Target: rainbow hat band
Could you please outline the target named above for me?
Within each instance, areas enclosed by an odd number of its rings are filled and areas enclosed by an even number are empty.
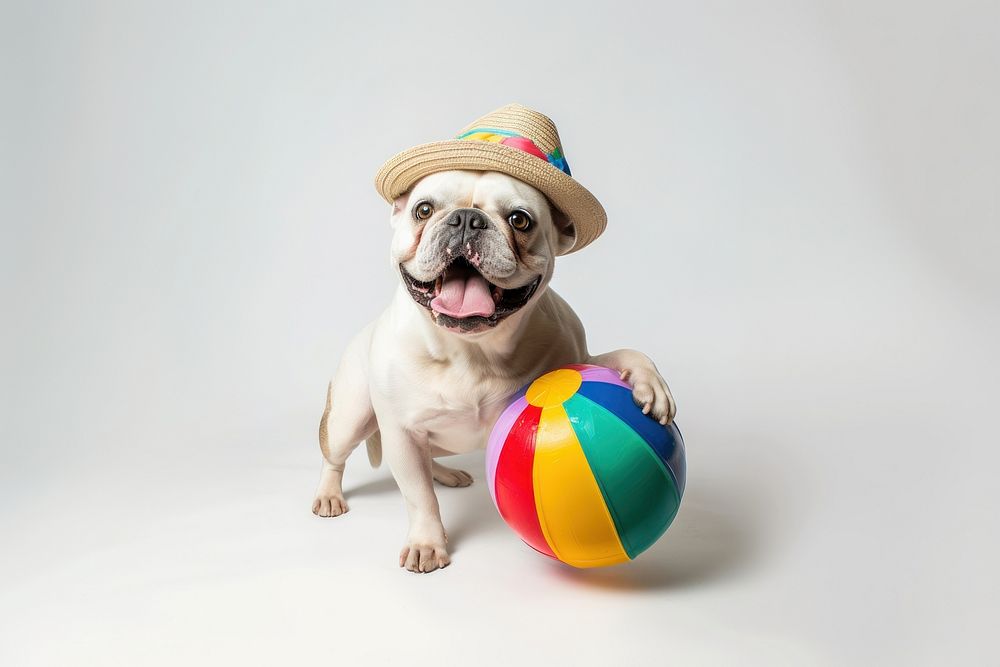
[[[532,140],[511,131],[497,128],[474,128],[458,135],[455,139],[464,140],[492,142],[512,147],[540,158],[559,169],[567,175],[572,176],[568,163],[562,154],[561,147],[557,146],[548,153],[543,152]]]
[[[487,479],[490,492],[501,516],[528,545],[543,554],[576,567],[595,567],[630,561],[660,538],[675,517],[684,491],[686,472],[685,450],[680,432],[674,424],[665,427],[641,412],[632,399],[631,388],[612,370],[594,365],[569,365],[544,374],[519,392],[495,424],[487,445]]]
[[[572,226],[574,237],[572,245],[565,244],[560,247],[559,254],[566,254],[580,250],[596,240],[606,228],[607,216],[603,207],[593,194],[571,175],[559,134],[553,121],[542,113],[519,104],[508,104],[476,119],[448,139],[419,144],[396,154],[383,163],[375,176],[375,188],[390,205],[411,190],[419,180],[430,174],[451,170],[500,172],[538,189]]]

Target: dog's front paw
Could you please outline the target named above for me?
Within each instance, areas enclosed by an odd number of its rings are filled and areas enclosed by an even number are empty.
[[[417,527],[411,527],[407,542],[400,552],[399,565],[412,572],[425,573],[449,566],[451,561],[446,548],[447,536],[439,523],[437,526]]]
[[[621,379],[629,383],[632,388],[633,399],[642,411],[655,419],[662,425],[666,425],[672,422],[676,413],[676,405],[672,395],[665,381],[654,368],[636,367],[638,368],[626,369],[621,372]]]

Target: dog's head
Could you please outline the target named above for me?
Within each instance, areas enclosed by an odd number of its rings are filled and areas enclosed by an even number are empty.
[[[484,334],[526,311],[545,289],[553,273],[555,256],[572,246],[575,232],[564,216],[535,188],[499,172],[447,171],[427,175],[394,202],[392,215],[393,235],[391,257],[410,296],[436,324],[459,335]]]

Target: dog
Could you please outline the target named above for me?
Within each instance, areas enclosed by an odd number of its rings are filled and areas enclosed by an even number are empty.
[[[411,572],[427,573],[450,565],[446,533],[432,483],[464,488],[474,481],[468,472],[443,466],[436,458],[483,449],[494,423],[517,390],[548,370],[571,363],[588,363],[615,369],[632,390],[633,400],[648,414],[665,426],[673,420],[677,407],[666,383],[648,356],[628,348],[593,356],[588,352],[584,327],[570,306],[549,285],[555,269],[555,258],[578,247],[582,224],[560,208],[541,189],[508,173],[482,169],[445,169],[422,175],[392,199],[390,264],[400,278],[393,297],[385,311],[351,340],[329,385],[318,436],[324,461],[312,511],[322,517],[337,517],[349,510],[342,488],[346,459],[365,440],[370,461],[376,467],[385,458],[405,500],[410,525],[398,563]]]

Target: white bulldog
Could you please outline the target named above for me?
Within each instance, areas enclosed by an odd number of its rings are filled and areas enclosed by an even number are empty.
[[[517,390],[550,369],[575,362],[612,367],[631,385],[635,402],[665,426],[677,412],[671,393],[651,360],[640,352],[624,349],[594,356],[588,353],[584,328],[570,306],[549,287],[556,259],[576,242],[574,225],[536,188],[506,174],[493,171],[448,170],[426,175],[393,202],[391,260],[401,279],[393,299],[381,316],[362,330],[349,345],[330,384],[320,428],[320,445],[325,460],[312,511],[322,517],[336,517],[348,511],[342,485],[346,459],[361,441],[366,439],[370,462],[377,467],[384,455],[407,504],[409,529],[398,564],[413,572],[430,572],[451,563],[433,483],[466,487],[474,481],[467,472],[446,467],[434,459],[484,447],[493,424]]]

